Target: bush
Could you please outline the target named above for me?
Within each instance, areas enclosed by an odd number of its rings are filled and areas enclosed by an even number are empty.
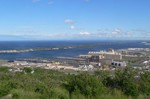
[[[65,84],[65,88],[69,91],[71,97],[71,94],[74,92],[80,92],[80,93],[88,98],[89,97],[94,97],[99,95],[102,94],[106,93],[107,91],[106,87],[94,76],[92,76],[88,74],[78,74],[80,75],[75,75],[70,77],[70,79],[69,79],[67,84]]]
[[[25,73],[31,73],[32,72],[32,68],[28,67],[26,67],[23,69]]]
[[[5,73],[9,72],[9,68],[7,67],[0,67],[0,72],[4,72]]]
[[[37,93],[29,91],[26,91],[22,89],[14,89],[11,91],[12,97],[12,99],[40,99],[40,97],[41,95]]]

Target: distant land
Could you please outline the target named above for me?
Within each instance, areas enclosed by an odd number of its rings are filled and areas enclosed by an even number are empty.
[[[95,41],[97,40],[93,40],[91,41],[12,41],[0,41],[0,59],[14,60],[20,58],[45,58],[52,59],[60,56],[64,56],[68,57],[73,56],[79,56],[80,54],[84,54],[90,51],[93,51],[106,50],[110,48],[116,49],[135,48],[150,48],[148,41],[136,40],[103,40]]]

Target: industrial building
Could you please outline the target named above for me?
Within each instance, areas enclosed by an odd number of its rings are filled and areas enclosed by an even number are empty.
[[[127,66],[126,62],[124,61],[114,61],[110,64],[113,66],[116,67],[119,66],[117,67]]]
[[[80,57],[84,58],[88,58],[89,60],[89,62],[99,62],[103,64],[105,64],[112,65],[110,64],[114,61],[118,61],[122,60],[122,54],[117,52],[112,49],[108,49],[107,51],[91,51],[86,55],[80,55]]]

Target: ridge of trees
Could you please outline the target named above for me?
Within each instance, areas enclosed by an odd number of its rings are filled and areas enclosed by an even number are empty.
[[[9,68],[5,67],[0,67],[0,98],[5,99],[6,97],[9,99],[143,99],[150,99],[150,72],[145,72],[133,69],[128,67],[124,69],[115,71],[114,72],[110,71],[95,71],[94,73],[84,72],[80,72],[77,74],[68,74],[64,72],[61,71],[49,70],[38,68],[25,68],[24,67],[23,72],[13,72],[9,71]]]

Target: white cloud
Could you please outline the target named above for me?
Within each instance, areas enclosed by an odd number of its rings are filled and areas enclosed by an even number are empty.
[[[112,33],[114,35],[118,35],[124,32],[120,29],[117,28],[113,30]]]
[[[70,19],[66,19],[63,21],[67,24],[74,24],[75,22],[75,20]]]
[[[115,37],[131,37],[133,33],[130,31],[125,30],[118,28],[114,28],[116,29],[111,30],[111,32],[110,36]]]
[[[18,26],[16,27],[17,29],[11,32],[14,32],[12,33],[23,34],[36,33],[40,32],[38,31],[31,26]]]
[[[80,35],[88,36],[92,34],[89,32],[80,32]]]
[[[37,30],[30,26],[22,26],[18,27],[18,29],[14,31],[11,31],[11,35],[9,32],[9,35],[0,34],[0,36],[7,37],[12,37],[23,38],[44,39],[42,40],[47,39],[61,39],[63,38],[68,39],[66,38],[73,39],[77,38],[81,39],[83,38],[90,39],[94,38],[98,39],[101,38],[108,39],[106,38],[111,39],[123,39],[121,38],[129,39],[127,38],[132,39],[149,39],[150,35],[150,30],[135,30],[137,31],[130,30],[126,30],[121,28],[107,29],[100,29],[96,31],[92,31],[88,32],[90,31],[83,29],[85,30],[78,29],[78,27],[77,27],[73,24],[69,24],[69,29],[76,30],[79,32],[77,33],[74,32],[76,31],[70,31],[73,33],[51,33],[47,32],[43,33],[43,32]]]
[[[77,28],[73,25],[71,25],[70,28],[71,29],[73,30]]]
[[[95,32],[91,32],[90,35],[89,32],[84,32],[86,33],[83,32],[80,34],[85,35],[89,35],[93,37],[98,38],[120,38],[124,37],[122,38],[126,37],[124,38],[128,37],[132,37],[133,35],[134,34],[130,31],[131,32],[122,29],[116,28],[114,29],[97,29],[99,30]]]
[[[24,38],[37,39],[45,39],[58,38],[62,38],[68,36],[70,35],[64,34],[47,34],[49,33],[41,34],[32,33],[28,34],[30,33],[26,34],[22,33],[23,34],[16,33],[15,34],[3,35],[4,36],[9,37],[7,36],[12,37]]]
[[[13,32],[18,33],[23,34],[21,33],[25,34],[34,33],[38,33],[38,31],[34,30],[17,30]]]
[[[23,29],[32,29],[34,27],[30,26],[16,26],[16,28]]]

